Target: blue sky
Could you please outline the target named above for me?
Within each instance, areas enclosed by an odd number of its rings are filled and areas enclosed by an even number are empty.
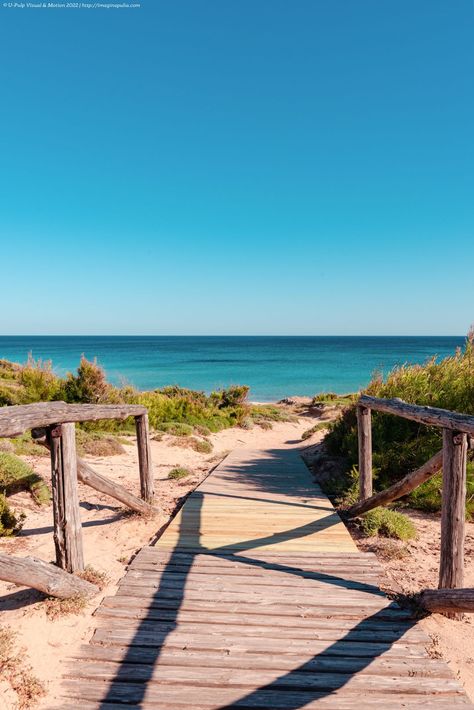
[[[474,319],[474,9],[471,0],[238,0],[143,0],[140,10],[0,9],[0,232],[2,263],[0,332],[34,334],[463,334]]]

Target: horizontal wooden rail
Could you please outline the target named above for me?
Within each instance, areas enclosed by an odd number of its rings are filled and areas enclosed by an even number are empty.
[[[62,570],[56,566],[33,557],[21,557],[4,554],[0,554],[0,579],[20,585],[34,588],[46,594],[60,598],[68,598],[76,596],[89,597],[95,594],[99,591],[98,587],[79,577]]]
[[[424,464],[419,468],[404,477],[388,488],[356,503],[345,511],[345,517],[350,518],[356,517],[365,513],[375,508],[389,503],[407,494],[426,481],[441,469],[443,461],[443,452],[440,450]]]
[[[359,400],[358,404],[363,407],[373,410],[395,415],[427,425],[431,425],[462,432],[472,435],[474,435],[474,416],[449,411],[444,409],[418,405],[409,404],[400,399],[387,399],[377,398],[366,395],[362,395]]]
[[[419,596],[419,602],[422,607],[428,611],[442,613],[450,615],[466,612],[470,613],[474,612],[474,588],[458,588],[454,589],[425,589]]]
[[[130,416],[143,416],[147,414],[147,408],[141,405],[117,404],[68,404],[64,402],[43,402],[25,405],[14,405],[0,408],[0,437],[12,437],[20,435],[33,428],[56,424],[118,419],[123,420]]]

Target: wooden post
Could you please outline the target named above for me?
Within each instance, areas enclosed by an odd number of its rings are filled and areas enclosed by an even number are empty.
[[[84,563],[82,541],[82,534],[77,486],[77,462],[75,438],[75,423],[66,423],[61,425],[48,427],[48,441],[51,452],[52,484],[54,524],[54,538],[56,550],[56,562],[59,567],[70,572],[80,571],[84,569]]]
[[[147,413],[135,417],[138,452],[140,477],[141,498],[151,504],[154,499],[154,483],[150,444],[149,431],[148,414]]]
[[[457,588],[463,586],[464,556],[465,515],[466,485],[467,434],[443,428],[443,474],[442,497],[440,574],[439,579],[439,588]]]
[[[99,588],[75,575],[70,574],[60,569],[54,565],[33,557],[19,557],[8,554],[0,554],[0,579],[20,585],[34,588],[48,595],[64,599],[77,596],[88,597],[98,592]]]
[[[371,417],[371,409],[358,405],[357,410],[358,434],[359,460],[359,500],[364,500],[368,498],[372,495],[372,440]]]

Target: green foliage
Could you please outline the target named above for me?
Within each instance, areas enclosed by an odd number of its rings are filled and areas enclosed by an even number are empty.
[[[15,453],[18,456],[28,456],[49,457],[50,455],[48,450],[34,441],[31,437],[29,432],[10,440],[3,440],[12,445],[10,451]]]
[[[262,421],[269,421],[274,422],[283,421],[281,422],[297,421],[297,417],[295,415],[291,414],[283,407],[272,405],[262,404],[264,405],[251,405],[250,410],[250,416],[254,419],[256,423],[260,423]]]
[[[330,392],[328,393],[321,393],[314,396],[311,403],[313,406],[318,405],[343,406],[350,406],[356,399],[356,395],[352,394],[343,395],[339,395],[335,393]]]
[[[192,426],[188,424],[181,422],[164,422],[158,425],[159,430],[172,435],[177,436],[185,436],[187,437],[192,435],[194,430]]]
[[[416,528],[410,519],[405,515],[397,511],[380,507],[366,513],[361,519],[360,526],[365,535],[370,536],[380,535],[380,536],[398,539],[404,541],[412,539],[416,536]]]
[[[464,350],[459,350],[452,356],[439,360],[432,358],[423,365],[406,365],[393,369],[384,381],[380,375],[376,374],[364,393],[383,398],[400,398],[410,403],[433,406],[474,415],[474,351],[472,338],[467,340]],[[379,489],[385,488],[420,466],[442,447],[441,432],[438,428],[425,426],[396,416],[373,412],[372,421],[373,455],[374,467],[379,471]],[[329,454],[344,458],[346,474],[358,460],[356,409],[354,405],[347,409],[335,423],[324,441]],[[413,492],[408,498],[408,504],[426,510],[439,510],[441,505],[440,481],[432,480]],[[474,466],[469,463],[468,470],[468,499],[467,510],[468,514],[474,513]],[[347,474],[344,478],[345,486],[351,486]]]
[[[246,401],[250,388],[245,385],[234,385],[226,389],[222,389],[211,393],[210,398],[219,408],[235,407],[242,404]]]
[[[49,489],[41,477],[37,474],[24,462],[11,453],[4,452],[0,452],[0,489],[4,494],[9,495],[24,490],[28,490],[34,499],[39,505],[49,503],[51,497]]]
[[[16,516],[10,507],[4,494],[0,492],[0,537],[5,536],[11,536],[17,534],[21,529],[23,522],[24,516]]]
[[[204,454],[208,454],[212,453],[213,447],[211,442],[205,439],[200,439],[193,437],[191,437],[192,444],[192,448],[199,453]]]
[[[63,387],[65,401],[72,403],[95,403],[93,404],[108,402],[112,389],[111,385],[107,383],[104,370],[98,365],[96,360],[90,362],[82,355],[76,375],[69,373]]]
[[[192,473],[190,470],[184,467],[174,467],[168,474],[167,478],[171,480],[179,480],[187,477],[191,475]]]

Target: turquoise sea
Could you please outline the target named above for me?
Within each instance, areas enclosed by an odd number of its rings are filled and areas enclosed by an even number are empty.
[[[233,384],[249,384],[251,389],[251,399],[258,401],[274,401],[290,395],[311,395],[324,391],[343,393],[357,390],[368,383],[374,371],[379,370],[386,374],[392,367],[406,362],[421,363],[433,356],[443,357],[454,353],[456,348],[464,345],[464,337],[388,336],[343,337],[339,336],[205,336],[0,336],[0,357],[19,362],[25,362],[30,351],[35,359],[50,359],[57,374],[63,374],[76,368],[82,353],[90,360],[95,357],[104,368],[110,381],[116,384],[127,382],[141,389],[151,389],[171,384],[207,391]]]

